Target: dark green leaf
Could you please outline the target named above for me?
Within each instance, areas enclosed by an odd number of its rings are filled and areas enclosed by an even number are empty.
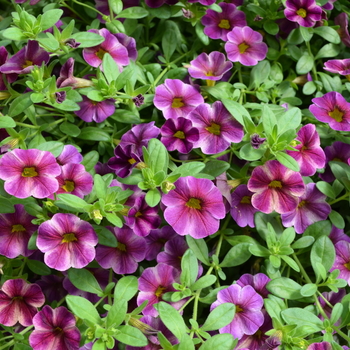
[[[71,38],[75,39],[76,41],[80,43],[79,48],[92,47],[96,46],[104,42],[105,38],[102,36],[98,34],[91,32],[79,32],[72,35]]]
[[[118,327],[119,332],[121,333],[114,334],[115,339],[127,345],[129,345],[135,347],[143,347],[147,345],[148,341],[146,337],[139,329],[127,325]]]
[[[247,261],[250,258],[251,254],[249,250],[249,248],[251,244],[249,243],[240,243],[230,249],[223,260],[220,264],[220,267],[231,267],[240,265]]]
[[[75,125],[71,123],[67,122],[62,122],[64,123],[60,124],[60,130],[65,134],[69,136],[73,136],[74,137],[78,136],[81,132],[81,131],[78,126]]]
[[[104,141],[109,142],[110,140],[110,135],[101,129],[96,127],[86,127],[82,129],[80,135],[78,136],[80,139],[87,140],[100,141]]]
[[[334,29],[330,27],[326,26],[319,26],[321,27],[317,27],[313,28],[314,33],[318,34],[320,36],[331,43],[335,44],[339,44],[341,41],[340,37],[337,31]]]
[[[68,275],[69,279],[74,286],[79,289],[90,293],[97,294],[102,293],[102,290],[96,279],[92,273],[85,269],[78,269],[70,268],[68,271]]]
[[[8,113],[10,117],[14,117],[18,115],[24,111],[32,105],[33,103],[30,98],[32,92],[28,92],[28,93],[23,94],[16,98],[12,101]]]
[[[148,11],[145,9],[141,7],[131,7],[129,8],[128,8],[119,13],[117,17],[115,18],[121,18],[136,19],[143,18],[147,16],[148,16]]]
[[[198,259],[206,265],[209,265],[210,263],[208,258],[209,252],[208,253],[208,248],[204,239],[195,239],[188,235],[186,237],[187,245],[188,243],[189,247],[194,253],[197,258]]]
[[[37,260],[27,260],[27,265],[30,270],[36,274],[43,276],[49,275],[53,272],[42,262]]]

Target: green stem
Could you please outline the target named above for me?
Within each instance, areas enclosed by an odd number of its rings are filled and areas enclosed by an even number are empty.
[[[314,63],[312,67],[313,79],[316,80],[317,80],[317,71]],[[305,42],[310,56],[313,58],[314,58],[314,57],[311,50],[310,42]]]
[[[185,304],[177,311],[180,312],[185,309],[187,305],[191,302],[192,302],[192,301],[195,297],[196,296],[192,296],[191,298],[187,300]]]
[[[312,283],[311,279],[309,277],[303,267],[295,253],[293,253],[292,256],[295,261],[299,267],[302,275],[307,283]]]
[[[0,350],[5,349],[15,344],[15,342],[17,341],[13,340],[4,345],[0,347]],[[26,328],[18,334],[20,334],[22,335],[26,333],[34,327],[32,324],[31,326],[30,326]],[[2,338],[1,340],[3,340]]]
[[[36,126],[24,123],[18,122],[16,122],[17,127],[18,126],[22,126],[27,128],[38,129],[40,128],[40,126]]]
[[[346,193],[342,196],[328,203],[329,205],[333,205],[333,204],[338,202],[342,200],[346,200],[348,198],[350,193],[348,192]]]
[[[89,9],[94,11],[101,15],[102,17],[106,17],[105,14],[104,14],[96,9],[96,8],[90,6],[81,2],[76,0],[71,0],[74,2],[77,4],[78,4],[85,7],[89,8]]]
[[[109,283],[113,282],[113,271],[114,270],[110,269],[109,274]],[[109,292],[108,299],[108,304],[111,305],[112,303],[112,298],[110,293]]]
[[[81,16],[74,8],[69,5],[64,1],[61,1],[61,5],[67,8],[72,12],[79,18],[83,20],[86,23],[90,23],[86,21],[87,20],[82,17]]]

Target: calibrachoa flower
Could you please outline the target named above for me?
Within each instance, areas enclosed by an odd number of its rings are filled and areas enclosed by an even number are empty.
[[[1,45],[0,50],[0,67],[4,65],[7,62],[8,58],[8,53],[5,47]],[[7,74],[6,77],[8,83],[10,83],[14,82],[17,78],[18,75],[16,74]],[[0,91],[3,90],[7,90],[7,88],[5,84],[1,73],[0,75]]]
[[[345,234],[343,229],[340,229],[333,225],[330,233],[328,237],[329,237],[334,245],[340,241],[342,240],[346,241],[350,243],[350,238],[349,236]]]
[[[225,327],[219,329],[219,333],[229,333],[233,335],[233,337],[240,339],[245,335],[251,335],[255,333],[264,322],[264,316],[261,310],[263,306],[263,299],[250,285],[242,287],[237,284],[235,284],[219,291],[217,295],[217,301],[212,304],[210,309],[211,311],[221,304],[224,303],[233,303],[236,307],[236,312],[233,321]]]
[[[247,285],[249,285],[253,287],[255,291],[259,294],[264,298],[267,298],[270,293],[269,292],[266,288],[267,283],[271,281],[271,280],[268,276],[263,273],[259,273],[255,275],[247,274],[242,275],[236,282],[239,286],[243,287]]]
[[[337,59],[333,60],[330,60],[324,63],[325,66],[324,69],[332,73],[334,73],[342,75],[350,75],[350,59]]]
[[[243,128],[239,122],[230,114],[221,101],[215,101],[212,106],[206,103],[199,105],[196,109],[192,111],[188,118],[192,121],[193,125],[199,130],[199,139],[194,146],[196,148],[201,148],[202,152],[206,154],[215,154],[226,150],[232,142],[239,143],[242,139],[244,135]]]
[[[340,93],[334,91],[330,91],[321,97],[311,99],[314,104],[310,105],[309,109],[315,117],[318,120],[325,123],[329,123],[330,127],[335,130],[346,131],[350,131],[350,105]]]
[[[164,247],[164,251],[159,253],[157,256],[157,262],[160,263],[164,263],[166,264],[174,267],[181,271],[181,261],[182,257],[187,250],[188,249],[188,245],[183,237],[177,235],[177,236],[165,243]]]
[[[343,12],[334,18],[334,22],[335,24],[340,26],[340,28],[338,30],[341,40],[347,47],[350,47],[350,37],[348,29],[348,14],[344,12]]]
[[[275,210],[277,213],[283,214],[296,209],[299,203],[298,199],[305,191],[305,186],[300,174],[287,168],[276,160],[270,160],[262,166],[258,166],[253,170],[252,175],[248,182],[248,189],[255,193],[252,197],[252,205],[257,209],[265,213],[270,213]]]
[[[51,220],[46,221],[40,225],[38,231],[37,246],[45,255],[45,263],[51,268],[61,271],[65,271],[71,267],[76,268],[81,268],[89,264],[95,257],[95,247],[98,241],[97,236],[91,224],[72,214],[64,213],[58,213],[53,216]]]
[[[118,243],[117,247],[109,247],[101,245],[98,245],[96,249],[96,260],[103,268],[107,269],[112,268],[115,273],[120,274],[127,274],[134,273],[138,267],[138,262],[143,261],[145,254],[145,242],[144,238],[136,235],[129,227],[126,226],[122,228],[115,227],[112,231],[116,237]]]
[[[204,26],[204,33],[208,36],[213,39],[220,39],[227,42],[227,34],[235,27],[242,27],[247,25],[245,13],[241,11],[237,10],[235,5],[230,3],[222,2],[218,4],[221,8],[223,12],[218,12],[211,9],[207,9],[205,15],[203,16],[201,21]]]
[[[230,70],[233,66],[231,62],[227,61],[224,54],[217,51],[212,51],[209,55],[204,52],[197,56],[197,58],[191,61],[188,70],[189,74],[194,78],[198,79],[215,80],[213,81],[220,80],[226,72]],[[230,5],[225,3],[223,4]]]
[[[50,306],[45,305],[43,309],[35,315],[33,319],[34,329],[29,338],[29,343],[33,350],[78,350],[81,336],[80,332],[76,326],[76,320],[73,314],[68,311],[65,307],[61,306],[53,310]]]
[[[10,194],[19,198],[26,198],[30,196],[37,198],[46,198],[58,190],[59,185],[56,177],[61,173],[61,169],[55,158],[50,152],[33,149],[23,150],[25,149],[14,149],[14,150],[5,154],[0,160],[0,178],[5,181],[5,190]]]
[[[336,269],[339,269],[340,273],[338,277],[347,281],[348,285],[350,285],[350,243],[345,241],[339,241],[339,242],[335,244],[335,249],[336,255],[334,263],[331,269],[330,268],[330,272]]]
[[[225,217],[225,208],[222,196],[218,188],[214,186],[210,180],[206,179],[199,179],[189,176],[187,177],[179,178],[175,183],[176,188],[170,191],[169,193],[162,196],[162,202],[166,207],[164,214],[164,218],[173,228],[179,235],[190,235],[195,238],[202,238],[215,233],[219,227],[219,220]]]
[[[320,343],[314,343],[309,346],[308,346],[307,350],[332,350],[332,347],[330,343],[328,342],[322,342]]]
[[[253,66],[257,64],[261,60],[265,59],[268,49],[267,45],[263,41],[263,36],[246,25],[245,27],[235,27],[232,31],[227,34],[228,41],[225,45],[225,50],[227,54],[228,59],[234,62],[239,62],[245,66]]]
[[[186,154],[190,152],[193,148],[194,143],[199,140],[199,132],[197,128],[195,128],[190,120],[182,117],[175,119],[167,119],[161,128],[161,142],[164,144],[168,151],[172,151],[177,150],[178,152]]]
[[[45,302],[45,298],[40,287],[36,284],[28,284],[24,279],[12,279],[4,282],[4,283],[0,291],[0,324],[7,326],[14,326],[18,321],[24,328],[33,324],[32,319],[37,312],[37,308],[42,306]]]
[[[101,123],[115,112],[115,99],[110,99],[104,100],[99,102],[91,100],[85,96],[83,96],[83,101],[78,103],[80,110],[74,112],[76,115],[86,122],[92,122]]]
[[[254,215],[258,210],[252,206],[251,201],[252,196],[254,193],[248,190],[247,185],[243,184],[237,187],[231,195],[231,207],[230,212],[232,217],[240,227],[250,226],[251,228],[255,227],[254,219]]]
[[[159,303],[162,299],[163,294],[167,292],[171,292],[175,291],[172,285],[174,283],[179,283],[180,272],[174,267],[161,263],[154,267],[146,268],[142,273],[138,281],[139,289],[139,293],[137,299],[137,305],[140,306],[145,300],[149,300],[147,306],[143,309],[142,313],[145,315],[149,315],[155,317],[158,315],[158,311],[153,307],[154,304]],[[169,302],[177,310],[186,302],[186,298],[177,302]]]
[[[62,166],[66,164],[77,164],[81,162],[83,160],[83,156],[78,152],[77,148],[71,145],[65,145],[62,152],[61,153],[57,158],[57,162]]]
[[[196,88],[188,84],[183,83],[180,79],[166,79],[164,84],[157,86],[155,90],[155,95],[153,103],[154,103],[155,107],[162,111],[165,119],[182,117],[186,117],[190,112],[200,104],[204,102],[202,95],[198,92]]]
[[[59,301],[67,295],[67,291],[64,289],[62,285],[64,277],[62,274],[58,275],[56,275],[50,274],[52,275],[42,276],[41,275],[41,279],[37,281],[37,283],[41,288],[46,298],[46,301],[51,303],[54,301]]]
[[[122,71],[122,67],[129,64],[129,57],[127,48],[122,45],[117,38],[106,29],[104,28],[99,30],[95,29],[88,30],[88,32],[92,32],[100,35],[105,38],[104,42],[96,46],[83,49],[83,56],[85,60],[90,66],[95,67],[99,67],[102,63],[103,58],[106,53],[110,54],[118,66],[120,71]]]
[[[251,137],[251,141],[250,139],[251,144],[254,149],[259,149],[261,146],[266,140],[266,138],[261,138],[259,134],[253,134]]]
[[[28,242],[33,233],[37,230],[38,226],[31,223],[31,221],[36,218],[26,212],[22,204],[16,204],[14,207],[15,211],[14,213],[0,214],[0,254],[12,259],[21,255],[26,257],[33,253],[33,251],[28,250]]]
[[[287,0],[285,6],[286,4],[286,10],[285,8],[284,13],[287,19],[293,22],[297,22],[300,26],[307,27],[313,27],[317,21],[320,21],[322,17],[322,8],[316,4],[316,0]]]
[[[298,163],[300,167],[300,174],[303,176],[310,176],[315,174],[316,170],[325,166],[325,162],[326,158],[323,150],[320,146],[320,138],[317,132],[314,124],[307,124],[298,131],[296,140],[301,142],[293,147],[299,151],[294,151],[286,150],[287,154],[294,158]]]
[[[281,215],[282,222],[285,227],[289,227],[294,226],[296,233],[303,233],[307,227],[316,222],[327,219],[328,216],[331,211],[331,207],[326,201],[327,196],[320,192],[317,188],[315,183],[308,183],[305,188],[305,193],[298,198],[299,202],[298,206],[293,211]]]

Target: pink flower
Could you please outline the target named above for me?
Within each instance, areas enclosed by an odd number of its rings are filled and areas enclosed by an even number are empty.
[[[61,169],[55,158],[50,152],[33,149],[24,150],[22,149],[14,149],[14,150],[5,154],[0,160],[0,178],[5,181],[5,190],[10,194],[19,198],[26,198],[32,195],[33,197],[40,198],[46,198],[58,190],[59,185],[56,177],[61,173]]]
[[[346,241],[339,241],[339,242],[335,244],[335,249],[336,255],[334,263],[330,271],[331,272],[337,269],[341,272],[340,273],[338,277],[347,281],[348,285],[350,285],[350,243]]]
[[[227,53],[227,58],[233,62],[239,62],[245,66],[253,66],[257,64],[261,60],[265,59],[268,49],[267,45],[262,41],[263,38],[261,34],[255,31],[249,27],[247,26],[241,28],[236,26],[232,31],[227,34],[228,41],[225,45],[225,50]]]
[[[166,207],[164,214],[164,218],[173,228],[177,233],[183,236],[188,234],[195,238],[202,238],[215,233],[219,228],[219,220],[225,217],[225,208],[222,196],[218,188],[208,179],[199,179],[189,176],[178,179],[175,183],[176,188],[172,190],[167,194],[163,195],[162,202]]]
[[[324,63],[325,66],[324,69],[332,73],[334,73],[342,75],[350,75],[350,59],[333,59],[335,60],[330,60]]]
[[[276,160],[270,160],[262,166],[258,166],[253,170],[252,175],[248,182],[248,189],[255,193],[252,197],[252,205],[257,209],[265,213],[270,213],[274,210],[279,213],[282,214],[289,212],[297,208],[299,202],[298,198],[305,192],[305,186],[300,174],[287,168]]]
[[[322,8],[316,4],[315,0],[286,0],[286,8],[284,11],[285,16],[289,21],[296,22],[301,26],[306,27],[313,27],[316,23],[316,22],[321,20],[322,16]]]

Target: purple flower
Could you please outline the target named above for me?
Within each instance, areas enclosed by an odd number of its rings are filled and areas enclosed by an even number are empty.
[[[333,3],[338,0],[328,0],[328,2],[322,6],[322,9],[327,10],[332,10],[334,7]]]
[[[289,21],[296,22],[301,26],[306,27],[313,27],[317,21],[320,21],[322,17],[322,8],[316,4],[315,0],[286,0],[286,8],[284,11],[285,16]]]
[[[312,102],[315,104],[310,105],[309,109],[315,117],[318,120],[325,123],[329,123],[330,127],[335,130],[346,131],[350,131],[350,103],[346,101],[344,97],[340,93],[332,91],[325,94],[324,96],[312,99]]]
[[[215,101],[211,107],[209,104],[204,103],[200,105],[194,110],[191,113],[188,118],[192,121],[193,125],[199,130],[199,139],[194,146],[195,148],[199,147],[204,154],[215,154],[226,150],[232,142],[239,143],[242,139],[244,135],[243,128],[229,112],[222,103],[221,101]]]
[[[219,329],[219,333],[229,333],[233,335],[233,337],[240,339],[245,335],[251,335],[255,333],[264,322],[264,316],[261,310],[263,306],[263,299],[250,285],[242,287],[237,284],[235,284],[219,291],[217,295],[217,301],[212,304],[210,309],[211,311],[221,304],[224,303],[233,303],[236,307],[236,312],[233,321],[225,327]]]
[[[315,174],[316,170],[325,166],[325,154],[323,150],[320,146],[320,138],[317,132],[314,124],[307,124],[298,131],[296,140],[301,142],[293,147],[299,151],[293,151],[287,150],[286,153],[295,159],[298,163],[300,167],[300,174],[303,176],[310,176]]]
[[[267,45],[262,41],[263,39],[262,35],[249,27],[246,26],[241,28],[240,27],[236,27],[230,32],[227,35],[228,42],[225,45],[225,50],[227,54],[228,59],[234,62],[239,62],[245,66],[253,66],[257,64],[261,60],[265,59],[268,49]]]
[[[251,201],[252,196],[254,193],[248,190],[247,185],[243,184],[239,185],[231,195],[231,207],[230,212],[232,217],[240,227],[244,227],[248,225],[253,228],[255,227],[254,219],[254,215],[258,210],[252,206]]]
[[[245,13],[236,9],[235,4],[222,2],[218,4],[221,8],[223,12],[218,12],[211,9],[207,9],[205,15],[203,16],[201,21],[204,26],[204,33],[212,39],[220,39],[227,42],[227,34],[235,27],[243,27],[247,25]]]
[[[145,194],[136,198],[134,205],[130,208],[126,217],[125,218],[125,223],[133,230],[135,234],[139,236],[144,237],[148,235],[152,229],[158,228],[161,222],[161,219],[158,214],[158,207],[149,207],[145,200]]]
[[[145,256],[145,242],[144,238],[138,236],[128,227],[119,228],[115,227],[112,232],[115,234],[118,243],[117,247],[109,247],[101,245],[98,245],[96,249],[96,260],[103,268],[107,269],[112,268],[115,273],[120,274],[130,274],[135,272],[138,266],[138,262],[143,261]]]
[[[164,251],[158,254],[157,258],[157,262],[160,263],[164,263],[173,267],[181,271],[181,260],[183,255],[184,255],[188,248],[188,246],[184,238],[180,236],[176,236],[170,240],[165,243],[164,247]]]
[[[174,229],[177,233],[183,236],[188,234],[195,238],[202,238],[215,233],[219,229],[219,220],[225,217],[225,208],[222,196],[218,188],[214,186],[210,180],[206,179],[199,179],[189,176],[178,179],[175,183],[176,188],[170,191],[169,193],[162,196],[162,202],[166,207],[164,214],[165,219]]]
[[[102,63],[103,57],[107,52],[111,55],[115,62],[118,66],[120,71],[122,71],[122,67],[129,64],[129,56],[127,48],[121,44],[117,38],[106,29],[103,28],[99,30],[95,29],[88,30],[88,32],[92,32],[100,35],[105,38],[104,42],[96,46],[83,49],[83,56],[85,60],[90,66],[95,67],[99,67]]]
[[[142,312],[145,315],[149,315],[155,317],[158,315],[158,311],[153,307],[153,305],[163,300],[162,298],[163,294],[167,292],[171,292],[175,291],[172,285],[174,283],[179,283],[180,272],[174,267],[161,263],[154,267],[146,268],[142,273],[138,281],[139,287],[139,293],[137,299],[137,305],[140,306],[145,300],[149,300],[147,305]],[[186,300],[182,300],[177,302],[173,302],[169,303],[177,310],[184,304]]]
[[[332,347],[330,343],[328,342],[321,342],[319,343],[314,343],[309,346],[308,346],[307,350],[332,350]]]
[[[33,350],[78,350],[81,336],[77,327],[75,326],[76,320],[73,314],[68,311],[65,307],[61,306],[53,310],[50,306],[45,305],[43,309],[35,315],[33,319],[34,329],[29,338],[29,343]]]
[[[335,304],[340,303],[343,298],[346,294],[346,290],[344,289],[339,289],[339,291],[337,292],[332,292],[334,291],[328,292],[323,292],[322,295],[324,297],[318,297],[318,299],[323,310],[329,319],[331,317],[332,309],[334,308],[330,306],[330,305],[334,306]],[[319,313],[319,318],[324,321],[324,318],[321,313],[320,315]],[[326,298],[327,302],[325,300]]]
[[[40,0],[30,0],[30,4],[31,6],[33,5],[37,5],[35,4],[39,3]],[[21,4],[26,2],[27,1],[29,0],[17,0],[14,2],[18,3],[22,3]]]
[[[37,230],[38,226],[31,223],[31,221],[36,218],[26,212],[22,204],[16,204],[14,207],[15,211],[14,213],[0,214],[0,254],[5,256],[10,259],[16,258],[20,255],[27,257],[33,253],[33,251],[28,250],[28,242],[33,233]]]
[[[183,83],[180,79],[166,79],[164,84],[157,86],[155,92],[154,103],[155,107],[162,111],[165,118],[166,119],[172,118],[175,119],[179,117],[185,117],[195,108],[200,104],[204,102],[203,98],[196,88],[188,84]]]
[[[339,242],[335,244],[335,249],[336,255],[334,263],[330,271],[331,272],[337,269],[341,272],[340,273],[338,277],[347,281],[348,285],[350,285],[350,243],[346,241],[339,241]]]
[[[66,91],[58,91],[55,93],[56,103],[60,103],[59,104],[65,101],[66,99],[66,95],[67,97]]]
[[[333,60],[330,60],[324,63],[325,66],[324,69],[332,73],[334,73],[342,75],[350,75],[350,59],[337,59]]]
[[[348,29],[348,14],[344,12],[343,12],[334,18],[334,21],[335,25],[339,25],[340,27],[338,30],[338,32],[342,42],[348,47],[350,47],[350,37]]]
[[[137,107],[139,108],[140,107],[144,104],[144,96],[141,94],[139,94],[132,99],[136,106]]]
[[[55,177],[61,173],[61,168],[57,163],[55,158],[50,152],[33,149],[24,150],[22,149],[16,149],[5,154],[0,160],[0,178],[5,181],[5,190],[10,194],[19,198],[26,198],[30,196],[37,198],[46,198],[58,190],[59,185],[57,180]]]
[[[98,241],[97,236],[91,224],[83,220],[72,214],[65,214],[59,213],[54,215],[51,220],[46,221],[40,225],[38,231],[37,246],[45,255],[45,263],[51,268],[61,271],[65,271],[71,267],[78,268],[86,267],[95,257],[95,247]]]
[[[201,79],[212,80],[214,81],[222,79],[223,75],[230,70],[233,66],[231,62],[227,61],[224,54],[217,51],[213,51],[208,55],[204,52],[197,56],[197,58],[191,61],[188,71],[192,78]]]
[[[279,213],[282,214],[289,212],[297,208],[299,203],[298,199],[305,191],[305,186],[300,174],[287,168],[276,160],[270,160],[262,166],[258,166],[253,170],[252,175],[248,182],[248,189],[255,193],[252,197],[252,205],[257,209],[265,213],[270,213],[274,210]]]
[[[36,282],[41,288],[45,296],[47,301],[51,303],[54,301],[59,301],[67,295],[67,291],[64,289],[62,285],[64,277],[63,275],[50,275],[46,276],[41,276],[41,279]]]
[[[331,207],[326,201],[327,196],[319,191],[314,183],[310,183],[306,185],[304,194],[298,198],[299,202],[297,208],[290,212],[281,215],[283,225],[286,227],[294,226],[296,233],[300,234],[304,232],[307,227],[316,222],[327,219],[328,216],[331,211]]]
[[[29,40],[26,46],[24,47],[10,58],[7,62],[0,67],[0,72],[6,74],[14,73],[19,74],[27,74],[31,72],[35,65],[40,66],[44,63],[46,65],[50,58],[49,54],[43,49],[39,45],[37,41]]]
[[[259,273],[255,275],[247,274],[242,275],[236,282],[239,286],[243,287],[247,285],[249,285],[253,287],[255,291],[259,294],[264,298],[267,298],[270,293],[269,292],[266,288],[267,283],[271,281],[271,279],[266,275],[262,273]]]
[[[36,284],[28,284],[24,279],[11,279],[4,282],[0,291],[0,323],[5,326],[14,326],[18,321],[24,328],[33,324],[32,318],[37,312],[37,308],[43,306],[45,299],[40,287]]]
[[[130,37],[123,33],[115,33],[117,34],[113,34],[123,46],[127,49],[129,58],[132,60],[136,61],[138,54],[136,46],[136,42],[134,38]]]
[[[1,45],[0,50],[0,68],[7,62],[8,58],[8,53],[5,47]],[[7,74],[6,77],[8,83],[12,83],[13,82],[17,79],[18,75],[16,74]],[[5,84],[1,73],[0,75],[0,91],[3,90],[7,90],[7,88]]]
[[[93,183],[93,178],[91,174],[85,171],[85,167],[81,164],[68,163],[62,166],[62,171],[60,175],[56,178],[59,183],[59,188],[56,194],[65,193],[69,193],[81,198],[88,194],[92,191]],[[53,194],[48,198],[54,199]]]
[[[342,240],[346,241],[350,243],[350,238],[349,236],[345,234],[343,229],[340,229],[333,225],[332,226],[332,227],[329,237],[334,245],[340,241]]]
[[[79,152],[76,147],[75,147],[71,145],[65,145],[62,152],[61,153],[57,158],[57,163],[61,165],[62,166],[66,164],[72,163],[76,164],[80,163],[83,159],[83,157]]]
[[[76,115],[86,122],[90,122],[94,121],[97,123],[101,123],[115,112],[115,100],[111,98],[100,102],[94,101],[89,99],[85,96],[83,96],[83,101],[78,103],[80,110],[74,112]]]
[[[259,149],[262,144],[266,141],[266,138],[260,138],[260,135],[258,134],[254,134],[252,135],[251,136],[251,144],[254,149]]]
[[[162,136],[160,141],[164,144],[168,151],[172,151],[176,150],[181,153],[186,154],[190,152],[193,148],[193,144],[199,139],[199,133],[197,128],[193,127],[191,120],[181,117],[175,119],[168,119],[163,125],[160,130]]]

